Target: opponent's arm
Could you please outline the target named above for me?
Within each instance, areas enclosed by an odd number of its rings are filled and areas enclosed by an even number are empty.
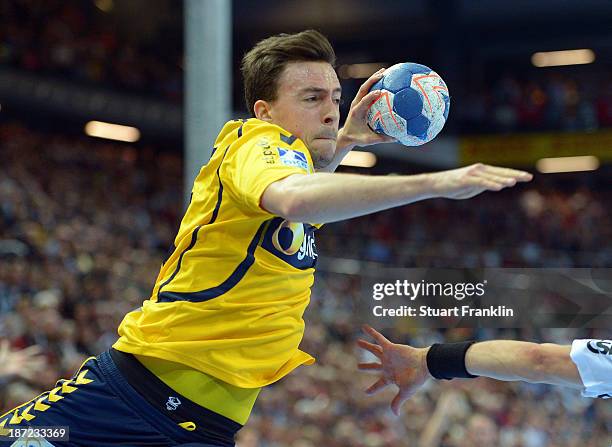
[[[547,343],[539,344],[519,341],[499,340],[476,343],[469,348],[465,357],[465,365],[468,372],[473,375],[482,376],[504,381],[523,381],[533,383],[544,383],[582,389],[583,385],[577,368],[570,356],[571,346],[565,346]]]
[[[358,339],[359,346],[371,352],[378,358],[380,362],[359,363],[359,369],[380,372],[380,378],[365,391],[372,395],[391,383],[399,386],[399,391],[391,403],[392,409],[397,415],[403,402],[413,395],[427,380],[434,377],[442,378],[482,376],[504,381],[522,381],[534,383],[544,383],[582,389],[583,384],[578,371],[570,356],[570,347],[551,344],[540,344],[517,341],[497,340],[472,344],[463,355],[447,344],[436,347],[416,348],[406,345],[392,343],[371,327],[367,326],[363,330],[374,338],[376,344]],[[455,372],[463,370],[463,374]]]
[[[360,216],[430,198],[468,199],[485,191],[498,191],[504,188],[513,186],[518,182],[531,181],[532,175],[526,172],[480,164],[476,164],[467,167],[435,173],[407,176],[369,176],[350,174],[317,173],[310,175],[292,175],[269,185],[262,195],[261,206],[269,212],[295,222],[309,222],[326,223]]]

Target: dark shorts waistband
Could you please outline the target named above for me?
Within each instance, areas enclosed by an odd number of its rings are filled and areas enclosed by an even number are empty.
[[[149,403],[178,424],[182,424],[188,421],[194,423],[196,427],[192,432],[200,434],[210,440],[219,443],[224,446],[235,446],[234,439],[236,433],[243,427],[239,423],[199,405],[178,393],[163,382],[143,365],[131,354],[111,348],[109,353],[118,370],[129,384]]]

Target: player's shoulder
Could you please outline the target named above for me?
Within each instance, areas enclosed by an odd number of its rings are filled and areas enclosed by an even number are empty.
[[[243,144],[256,143],[263,145],[267,144],[285,147],[293,149],[301,149],[302,143],[298,138],[280,126],[276,124],[254,118],[243,121],[241,136],[239,138]]]
[[[241,146],[248,145],[252,143],[259,143],[263,146],[266,141],[271,145],[279,146],[294,150],[306,150],[306,147],[301,140],[277,124],[272,123],[255,118],[248,119],[237,119],[229,121],[222,128],[215,142],[215,147],[226,146]]]
[[[216,140],[215,146],[226,144],[227,145],[237,143],[241,145],[264,138],[274,144],[281,144],[293,147],[294,143],[301,144],[300,140],[289,132],[278,125],[255,118],[249,119],[237,119],[229,121],[222,128]]]
[[[263,156],[268,163],[274,164],[274,160],[278,158],[280,161],[290,162],[307,170],[312,163],[308,150],[302,141],[280,126],[275,124],[254,118],[249,119],[231,121],[226,124],[222,133],[226,135],[220,145],[227,147],[227,162],[237,157],[241,159],[250,155]]]

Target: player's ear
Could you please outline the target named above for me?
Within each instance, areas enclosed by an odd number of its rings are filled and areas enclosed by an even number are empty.
[[[255,117],[261,120],[270,122],[272,121],[271,112],[271,104],[266,101],[262,100],[257,100],[253,105]]]

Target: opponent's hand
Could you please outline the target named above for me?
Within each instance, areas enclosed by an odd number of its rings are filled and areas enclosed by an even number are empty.
[[[358,345],[376,356],[381,363],[358,363],[358,369],[368,371],[375,371],[380,373],[379,379],[365,391],[368,395],[374,394],[392,383],[400,389],[390,404],[394,414],[399,415],[401,405],[415,393],[431,376],[427,368],[426,357],[428,348],[418,349],[407,345],[395,344],[391,342],[370,326],[365,325],[363,330],[374,338],[378,344],[374,344],[362,339],[358,339]]]
[[[338,134],[337,146],[339,150],[346,149],[351,149],[356,146],[366,146],[379,143],[388,143],[397,141],[393,138],[385,135],[374,133],[367,124],[366,117],[369,106],[380,97],[381,92],[377,90],[369,92],[369,88],[382,78],[385,68],[381,68],[367,79],[361,86],[351,104],[345,124]]]
[[[0,377],[6,377],[10,379],[15,378],[21,378],[27,380],[33,380],[36,375],[44,368],[46,362],[40,347],[35,345],[19,351],[11,351],[8,340],[3,340],[0,344]]]
[[[514,186],[519,182],[527,182],[532,180],[533,176],[528,172],[506,168],[497,167],[479,163],[462,168],[440,172],[432,174],[432,190],[435,197],[440,197],[454,199],[467,199],[475,196],[485,191],[499,191],[504,188]]]

